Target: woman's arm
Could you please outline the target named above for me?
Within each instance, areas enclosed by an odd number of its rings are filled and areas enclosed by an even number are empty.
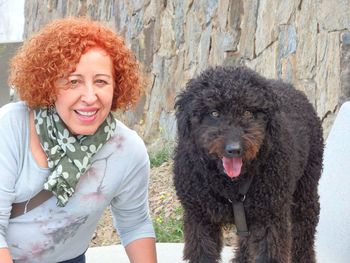
[[[157,261],[156,253],[155,240],[154,238],[144,238],[133,241],[125,247],[125,249],[131,263],[156,263]]]
[[[1,261],[0,262],[3,263],[13,263],[12,258],[11,256],[8,248],[0,248],[0,257]]]
[[[15,188],[17,171],[20,161],[18,150],[24,148],[19,146],[23,141],[21,136],[26,136],[22,134],[24,121],[26,112],[18,110],[19,108],[13,105],[4,106],[0,108],[0,170],[1,171],[0,178],[0,254],[0,263],[11,263],[13,262],[7,242],[6,237],[7,230],[12,207],[12,204],[15,200]]]
[[[141,138],[134,133],[124,134],[125,141],[123,149],[125,149],[123,155],[120,154],[116,160],[116,166],[121,167],[122,163],[126,166],[122,174],[123,178],[116,191],[115,197],[111,202],[111,210],[114,220],[114,224],[117,229],[123,245],[129,258],[131,263],[153,263],[157,262],[156,256],[155,235],[149,211],[148,198],[148,187],[150,171],[150,163],[146,148]]]

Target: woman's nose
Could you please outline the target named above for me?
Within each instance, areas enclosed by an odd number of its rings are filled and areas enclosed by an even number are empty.
[[[86,84],[81,98],[82,98],[82,101],[88,104],[92,104],[97,100],[97,96],[96,91],[93,84]]]

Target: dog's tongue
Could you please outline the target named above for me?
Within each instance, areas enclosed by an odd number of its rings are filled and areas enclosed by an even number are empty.
[[[223,163],[224,168],[227,175],[232,178],[234,177],[238,177],[239,176],[241,172],[242,162],[242,158],[231,158],[223,157],[222,161]]]

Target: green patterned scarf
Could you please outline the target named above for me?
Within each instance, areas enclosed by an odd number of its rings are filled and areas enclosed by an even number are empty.
[[[52,192],[57,197],[57,206],[63,207],[67,204],[68,200],[73,194],[80,177],[90,168],[92,156],[105,144],[114,133],[116,126],[115,120],[110,113],[105,120],[93,135],[83,136],[82,135],[76,136],[72,135],[63,122],[57,113],[54,108],[40,108],[33,111],[36,130],[39,136],[41,145],[47,156],[48,166],[51,171],[51,175],[49,175],[44,185],[44,189]]]

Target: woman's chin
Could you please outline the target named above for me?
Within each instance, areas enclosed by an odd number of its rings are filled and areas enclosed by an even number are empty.
[[[78,125],[75,127],[68,127],[69,130],[72,134],[77,135],[93,135],[97,130],[99,126],[95,125],[86,126],[84,125]]]

